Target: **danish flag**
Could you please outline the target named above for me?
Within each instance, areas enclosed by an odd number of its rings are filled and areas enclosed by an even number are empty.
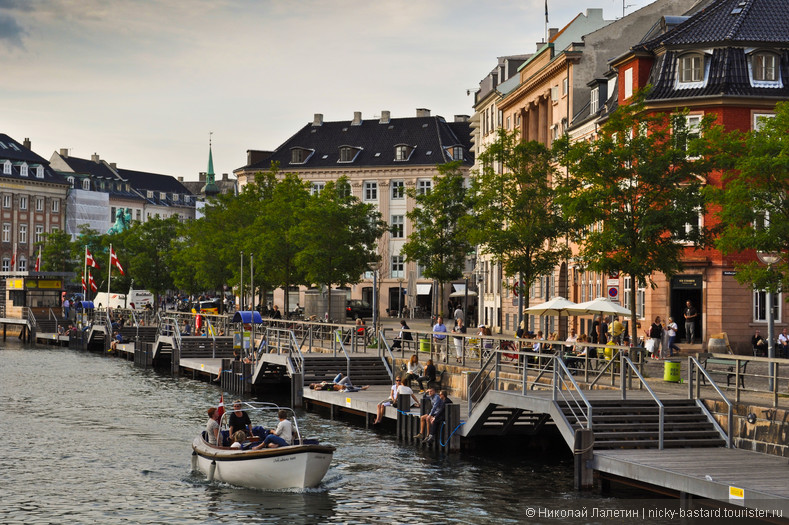
[[[36,272],[40,272],[41,266],[41,262],[42,256],[41,251],[41,247],[39,247],[39,250],[35,265],[34,271]]]
[[[120,263],[114,250],[114,248],[111,248],[110,257],[110,262],[111,266],[115,266],[120,271],[121,275],[125,275],[124,269],[123,268]]]
[[[101,269],[97,263],[90,252],[86,246],[86,266],[89,266],[97,269]]]
[[[87,290],[85,279],[85,277],[83,273],[81,277],[82,282],[82,286],[83,292],[86,292]]]
[[[89,271],[88,273],[88,278],[90,287],[93,292],[95,292],[97,291],[97,287],[93,278],[92,274]]]

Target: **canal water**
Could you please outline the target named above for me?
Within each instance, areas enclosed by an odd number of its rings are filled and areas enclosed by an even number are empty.
[[[13,341],[0,345],[0,524],[89,523],[287,523],[291,524],[365,523],[713,523],[669,518],[648,512],[652,509],[678,509],[675,500],[612,498],[572,490],[572,461],[567,453],[541,453],[513,446],[484,448],[474,454],[439,456],[398,444],[390,434],[363,428],[351,421],[331,421],[316,413],[300,413],[300,425],[307,435],[338,447],[331,468],[320,487],[307,490],[262,491],[206,482],[202,475],[191,472],[191,441],[204,426],[206,408],[219,402],[219,386],[136,368],[129,361],[57,347],[26,347]]]

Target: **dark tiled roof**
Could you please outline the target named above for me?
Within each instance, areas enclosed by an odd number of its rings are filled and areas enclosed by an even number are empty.
[[[117,175],[104,162],[98,162],[88,159],[83,159],[75,157],[65,157],[61,155],[61,157],[66,164],[77,174],[87,174],[93,177],[101,178],[109,180],[118,180]]]
[[[653,89],[648,98],[652,100],[712,96],[752,96],[789,98],[789,85],[786,81],[789,77],[789,50],[784,50],[780,55],[781,76],[784,80],[782,87],[756,87],[751,85],[745,50],[741,48],[714,48],[710,57],[709,76],[703,86],[686,89],[676,89],[676,80],[679,51],[669,51],[657,58],[652,68],[650,79]]]
[[[471,131],[469,122],[448,123],[440,116],[393,118],[387,123],[382,123],[378,120],[362,120],[359,125],[351,125],[351,121],[325,122],[321,126],[306,125],[279,147],[269,158],[238,169],[257,170],[268,170],[272,162],[278,162],[283,170],[293,169],[334,168],[345,166],[354,168],[363,167],[436,165],[445,163],[451,160],[444,148],[460,145],[464,147],[464,165],[473,166],[473,154],[471,150]],[[292,148],[314,149],[314,154],[303,164],[290,164]],[[338,163],[341,146],[349,146],[361,149],[352,163]],[[407,161],[394,161],[396,145],[407,145],[416,148]]]
[[[141,200],[140,196],[134,191],[133,187],[126,189],[127,183],[119,176],[104,162],[97,162],[91,159],[85,159],[69,156],[68,157],[61,155],[61,159],[74,171],[73,175],[79,178],[88,177],[91,179],[91,187],[92,191],[105,191],[114,197],[136,200]],[[67,177],[72,175],[66,172],[61,172],[63,176]],[[81,185],[77,184],[75,188],[81,188]]]
[[[49,161],[38,155],[6,134],[0,134],[0,177],[51,183],[67,185],[68,183],[60,174],[51,169]],[[35,166],[43,166],[44,171],[43,178],[36,177]],[[12,165],[10,174],[4,174],[4,167],[5,161],[10,161]],[[21,163],[27,163],[28,167],[28,176],[21,175]]]
[[[638,47],[651,50],[661,46],[675,46],[698,45],[771,43],[785,47],[789,39],[789,2],[785,0],[718,0],[670,31]]]
[[[123,169],[118,169],[118,173],[123,179],[128,180],[132,188],[138,191],[146,201],[152,204],[166,206],[182,206],[193,207],[194,203],[194,198],[187,202],[185,201],[183,195],[192,195],[192,192],[173,176]],[[179,194],[179,200],[173,200],[173,194]],[[153,191],[153,198],[148,198],[148,191]],[[161,198],[161,192],[165,192],[165,198]]]

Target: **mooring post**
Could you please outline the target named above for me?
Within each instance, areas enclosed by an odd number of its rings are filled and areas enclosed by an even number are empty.
[[[298,373],[293,373],[291,376],[291,400],[292,406],[297,407],[303,407],[303,385],[302,374]]]
[[[413,433],[409,432],[410,406],[412,400],[410,395],[406,396],[402,396],[398,395],[396,406],[396,434],[398,441],[407,443],[412,441]]]
[[[575,469],[574,484],[576,490],[580,490],[593,488],[593,472],[592,463],[593,457],[594,435],[592,429],[576,429],[574,437],[574,465]]]
[[[444,440],[446,448],[450,451],[456,451],[460,450],[460,437],[455,430],[459,430],[460,420],[460,403],[449,403],[445,405],[445,431]]]

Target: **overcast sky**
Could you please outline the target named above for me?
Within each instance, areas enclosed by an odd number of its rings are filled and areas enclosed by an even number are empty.
[[[214,167],[218,177],[246,164],[246,149],[274,149],[312,119],[314,113],[323,113],[326,121],[350,120],[356,110],[367,120],[389,109],[393,117],[415,116],[415,108],[425,108],[450,120],[457,114],[472,114],[473,97],[465,94],[494,68],[498,56],[533,52],[545,33],[544,0],[378,0],[0,0],[0,130],[20,142],[29,136],[34,151],[47,159],[59,148],[68,148],[74,157],[89,158],[93,152],[123,168],[162,173],[194,180],[207,168],[209,132],[213,132]],[[603,8],[606,20],[622,16],[622,0],[549,0],[549,27],[562,27],[587,7]],[[654,0],[626,0],[630,12]]]

